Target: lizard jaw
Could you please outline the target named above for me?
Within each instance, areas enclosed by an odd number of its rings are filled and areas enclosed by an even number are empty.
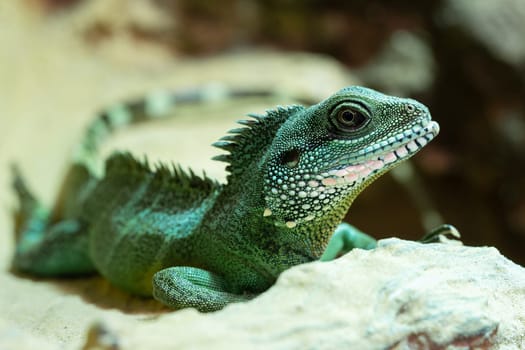
[[[417,125],[393,137],[389,138],[389,143],[374,152],[359,157],[357,161],[352,161],[345,167],[328,171],[320,182],[327,187],[353,185],[364,181],[372,175],[382,171],[386,171],[401,161],[409,158],[420,150],[439,133],[439,123],[430,120],[423,125]]]

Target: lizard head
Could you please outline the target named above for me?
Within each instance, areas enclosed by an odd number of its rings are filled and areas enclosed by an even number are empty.
[[[340,221],[357,195],[368,185],[387,171],[416,153],[439,133],[439,125],[431,117],[427,107],[412,99],[389,96],[367,88],[353,86],[342,89],[327,99],[308,108],[293,108],[277,131],[262,163],[266,208],[263,215],[272,217],[277,225],[283,225],[292,228],[303,223],[330,216]]]

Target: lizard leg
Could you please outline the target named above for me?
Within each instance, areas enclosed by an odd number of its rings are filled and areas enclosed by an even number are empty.
[[[14,168],[14,188],[19,200],[19,208],[16,214],[16,236],[17,244],[13,261],[13,267],[17,270],[43,276],[52,276],[94,272],[94,267],[88,255],[87,235],[82,224],[76,220],[64,220],[52,225],[49,221],[49,211],[40,204],[31,193],[25,184],[18,171]]]
[[[183,266],[177,266],[161,270],[153,276],[153,297],[169,307],[178,309],[189,307],[193,307],[202,312],[207,312],[219,310],[229,303],[234,302],[250,300],[254,296],[246,294],[241,295],[228,292],[228,284],[223,278],[216,274],[199,268]]]
[[[341,223],[336,229],[328,244],[328,245],[320,259],[322,261],[329,261],[334,259],[338,256],[342,255],[355,248],[366,249],[368,250],[376,247],[377,241],[368,235],[362,232],[353,226],[346,223]]]

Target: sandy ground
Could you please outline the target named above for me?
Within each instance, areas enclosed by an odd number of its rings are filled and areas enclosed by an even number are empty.
[[[130,48],[128,43],[115,43],[116,47],[122,46],[118,56],[92,51],[75,37],[74,28],[64,21],[49,23],[35,15],[21,11],[15,1],[0,3],[0,163],[0,233],[0,348],[76,348],[83,343],[86,330],[94,321],[110,318],[121,322],[151,322],[159,312],[165,312],[157,303],[135,299],[115,289],[98,277],[66,281],[39,281],[16,276],[8,271],[13,248],[11,212],[16,202],[10,189],[9,162],[19,163],[31,187],[44,203],[51,203],[75,144],[79,139],[85,126],[97,110],[116,101],[137,96],[159,88],[179,89],[217,82],[238,86],[277,86],[301,94],[322,97],[349,83],[350,79],[343,69],[331,60],[303,55],[282,56],[277,54],[250,53],[198,60],[174,60],[156,48],[145,54],[147,47]],[[144,125],[118,134],[106,149],[127,148],[138,154],[147,154],[152,159],[174,160],[198,169],[204,169],[212,176],[224,178],[223,164],[208,159],[218,152],[208,145],[219,137],[248,111],[260,112],[279,101],[250,101],[238,104],[217,103],[198,109],[189,109],[173,120]],[[285,82],[281,76],[293,76],[301,78]]]

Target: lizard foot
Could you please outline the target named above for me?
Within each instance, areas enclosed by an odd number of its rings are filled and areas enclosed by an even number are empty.
[[[214,273],[198,268],[183,266],[177,266],[161,270],[153,276],[153,297],[164,304],[172,308],[180,309],[182,308],[193,307],[202,312],[207,312],[219,310],[227,304],[232,302],[245,301],[251,299],[254,295],[235,294],[228,291],[228,287],[226,281],[220,276]]]
[[[341,223],[336,229],[323,254],[320,259],[322,261],[329,261],[334,259],[339,256],[344,254],[355,248],[366,249],[368,250],[373,249],[377,246],[377,241],[370,236],[362,232],[353,226],[346,223]]]

